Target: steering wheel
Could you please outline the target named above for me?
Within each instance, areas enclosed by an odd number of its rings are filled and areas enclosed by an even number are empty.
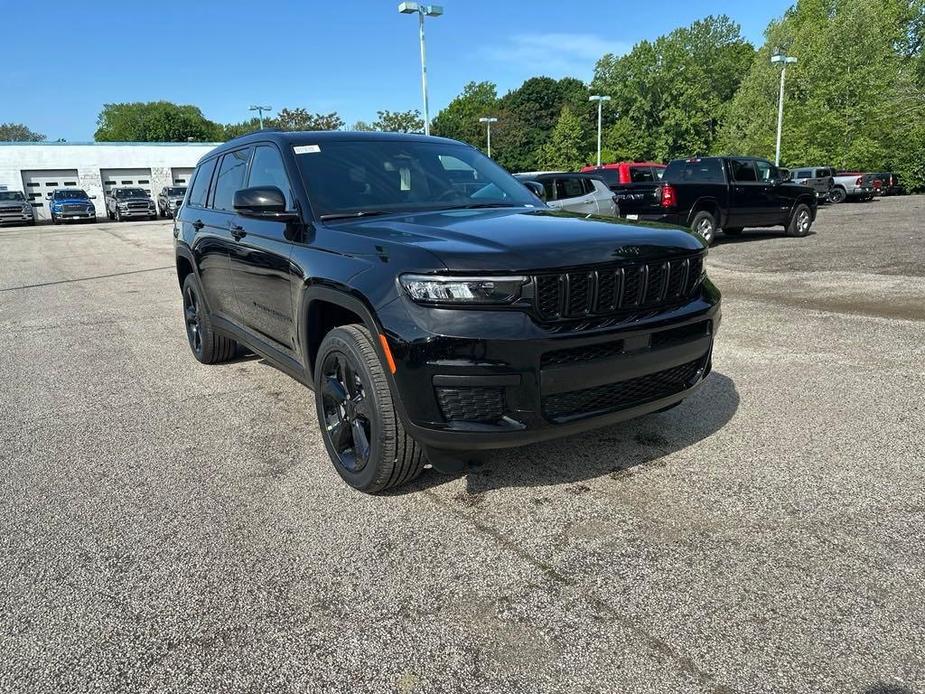
[[[443,202],[459,198],[460,196],[459,192],[454,188],[449,188],[437,197],[436,202]]]

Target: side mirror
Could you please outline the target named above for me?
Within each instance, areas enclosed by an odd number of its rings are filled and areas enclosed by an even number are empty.
[[[95,195],[91,195],[90,194],[89,199],[93,200],[97,199],[97,196]]]
[[[49,192],[50,193],[46,193],[46,199],[50,200],[51,199],[53,194]]]
[[[278,221],[294,221],[299,219],[299,213],[287,210],[285,197],[280,189],[274,186],[261,186],[242,189],[235,192],[233,199],[234,210],[243,216],[267,219]]]
[[[778,171],[779,180],[786,182],[792,180],[792,173],[789,169],[783,168],[779,168]]]
[[[544,202],[546,202],[546,194],[545,187],[537,181],[528,180],[523,182],[523,185],[528,188],[531,192]]]

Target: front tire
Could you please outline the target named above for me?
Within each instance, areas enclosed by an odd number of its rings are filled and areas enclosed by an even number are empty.
[[[117,208],[115,212],[115,221],[118,222],[122,222],[122,218],[121,211]]]
[[[417,477],[424,468],[425,460],[421,446],[406,433],[395,409],[387,378],[369,330],[360,325],[348,325],[333,329],[325,337],[317,355],[314,378],[316,411],[325,446],[337,472],[353,488],[368,493],[375,493],[407,483]]]
[[[787,235],[795,237],[804,237],[809,234],[812,223],[812,217],[810,209],[806,204],[800,203],[795,209],[787,228]]]
[[[716,221],[713,214],[703,209],[695,215],[691,224],[691,230],[702,238],[708,246],[712,245],[716,235]]]
[[[208,311],[203,301],[201,286],[195,274],[190,273],[184,281],[182,289],[184,317],[189,345],[196,359],[205,364],[214,364],[229,360],[237,354],[237,344],[233,339],[214,333]]]

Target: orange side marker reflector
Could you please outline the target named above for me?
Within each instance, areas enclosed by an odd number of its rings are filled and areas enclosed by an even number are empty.
[[[396,366],[388,343],[385,335],[379,333],[379,340],[386,358],[390,373],[395,374],[396,372]]]

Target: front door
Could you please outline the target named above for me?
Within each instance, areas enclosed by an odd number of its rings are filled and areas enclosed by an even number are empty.
[[[766,184],[759,182],[754,160],[748,159],[731,159],[730,163],[732,203],[729,212],[727,226],[734,227],[750,227],[761,226],[766,223],[768,215],[768,192]]]
[[[236,240],[231,246],[230,260],[241,321],[247,330],[270,342],[275,348],[295,352],[296,336],[292,313],[292,290],[290,266],[290,257],[292,246],[289,223],[244,216],[235,214],[231,223],[234,227],[231,232]],[[274,144],[260,144],[255,148],[246,183],[241,187],[274,186],[281,190],[287,201],[287,210],[294,207],[291,188],[281,155]]]

